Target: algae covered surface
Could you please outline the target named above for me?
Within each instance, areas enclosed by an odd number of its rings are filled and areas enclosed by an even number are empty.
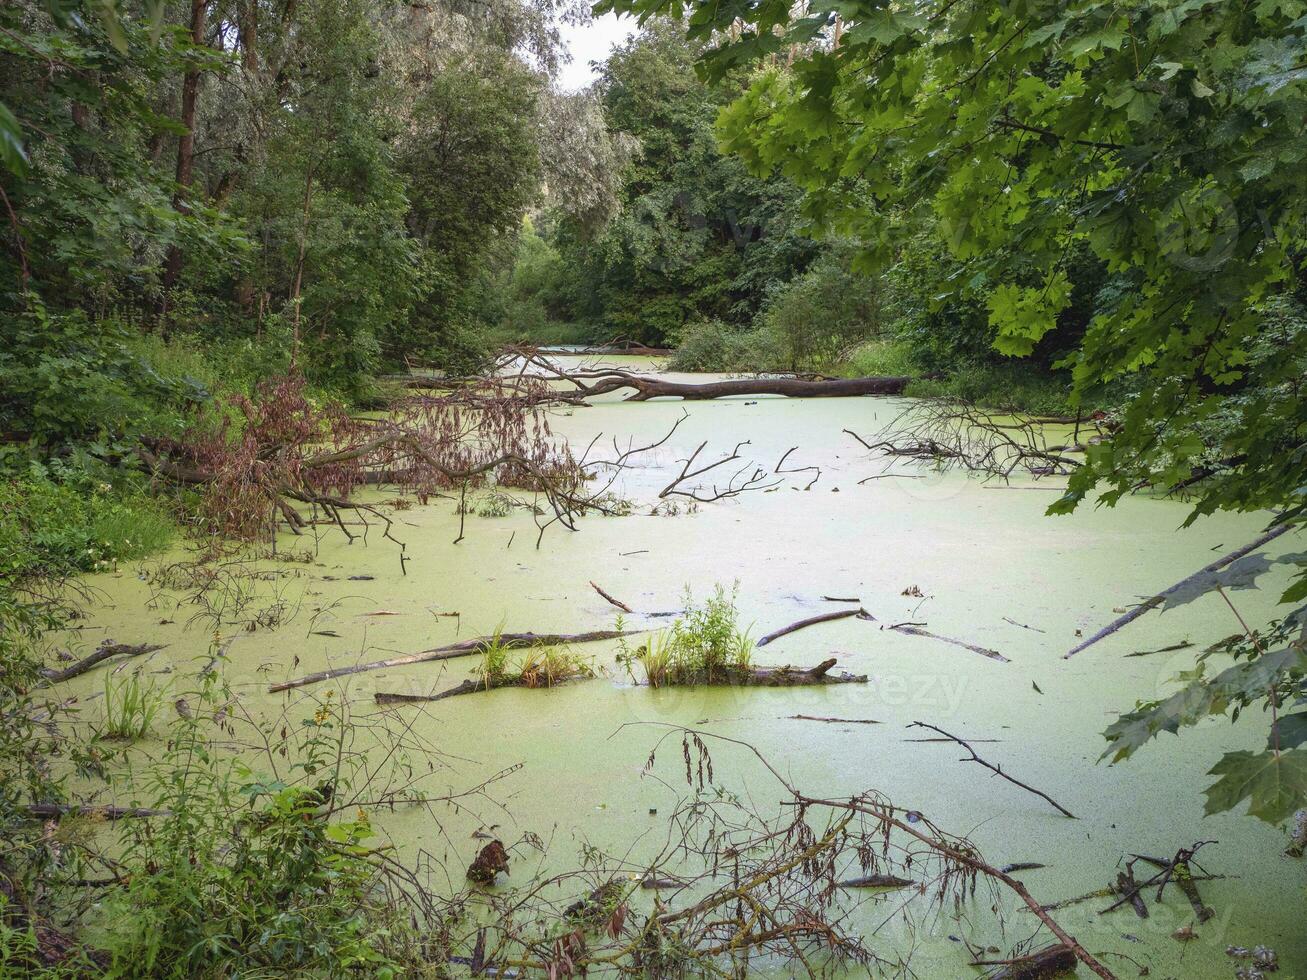
[[[654,444],[687,412],[672,437],[615,476],[622,516],[588,515],[573,533],[556,524],[540,535],[529,494],[512,493],[519,505],[458,508],[458,495],[392,511],[407,562],[378,532],[351,544],[332,532],[278,539],[279,556],[241,564],[250,580],[205,600],[162,573],[181,553],[89,578],[95,599],[74,637],[85,648],[103,639],[167,644],[137,665],[161,684],[182,686],[208,660],[217,632],[227,679],[252,715],[309,714],[328,690],[360,716],[384,712],[440,748],[441,759],[415,778],[431,794],[464,788],[510,769],[475,801],[439,812],[402,806],[377,821],[401,853],[427,851],[458,869],[475,857],[485,827],[507,842],[534,833],[549,845],[514,862],[509,881],[574,863],[583,844],[637,858],[666,840],[667,816],[688,793],[677,750],[648,771],[645,760],[668,726],[688,726],[747,742],[804,791],[834,799],[872,788],[974,842],[992,864],[1044,864],[1020,877],[1041,902],[1053,903],[1105,887],[1129,854],[1160,855],[1205,839],[1204,867],[1225,877],[1200,886],[1215,915],[1186,943],[1171,935],[1194,920],[1193,910],[1175,888],[1140,921],[1128,907],[1100,917],[1111,900],[1095,899],[1059,910],[1059,922],[1122,976],[1229,977],[1235,972],[1225,946],[1274,946],[1286,978],[1307,972],[1307,930],[1302,929],[1303,866],[1283,856],[1286,834],[1240,813],[1203,816],[1205,773],[1226,750],[1259,748],[1265,727],[1215,718],[1177,737],[1164,735],[1121,765],[1102,762],[1103,728],[1136,702],[1170,692],[1196,652],[1240,629],[1217,594],[1143,618],[1068,661],[1062,654],[1130,607],[1257,536],[1265,515],[1217,515],[1180,529],[1189,509],[1180,501],[1137,497],[1057,519],[1043,515],[1061,480],[990,482],[870,456],[845,430],[873,435],[909,403],[892,398],[794,400],[771,397],[633,403],[614,393],[589,406],[554,409],[550,424],[571,446]],[[830,656],[869,683],[791,688],[708,687],[652,689],[633,683],[612,641],[575,647],[601,674],[547,690],[504,689],[426,705],[374,706],[374,693],[432,693],[457,685],[479,667],[475,657],[365,672],[274,695],[268,686],[309,672],[399,656],[496,631],[575,632],[610,628],[661,629],[690,597],[704,597],[719,583],[735,588],[741,622],[756,636],[855,599],[874,619],[847,618],[792,633],[756,651],[755,662],[809,667]],[[918,976],[971,976],[963,940],[1006,949],[1035,932],[1035,920],[1004,897],[997,917],[987,890],[959,906],[910,891],[856,900],[869,945],[906,959]],[[700,463],[738,452],[741,459],[696,481],[709,488],[746,463],[766,470],[773,486],[707,504],[658,495],[704,441]],[[717,782],[766,813],[783,794],[762,765],[737,745],[713,748]],[[1075,820],[965,759],[967,752],[910,723],[936,724],[1076,814]],[[1271,617],[1283,578],[1275,570],[1233,599],[1250,623]],[[81,718],[94,725],[105,677],[94,671],[69,686],[83,697]],[[889,630],[903,622],[1002,653],[1007,664],[929,637]],[[609,357],[638,371],[657,367],[647,358]],[[591,581],[635,610],[620,615]]]

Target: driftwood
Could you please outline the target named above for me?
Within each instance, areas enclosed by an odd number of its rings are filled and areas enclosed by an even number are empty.
[[[27,816],[34,819],[47,819],[68,816],[84,816],[99,820],[112,820],[166,816],[170,815],[171,811],[163,809],[155,809],[136,807],[123,807],[107,805],[71,805],[48,803],[33,803],[21,807]]]
[[[991,659],[1006,663],[1009,659],[997,651],[964,641],[936,634],[910,623],[892,625],[887,629],[910,635],[933,639],[963,648]]]
[[[634,610],[628,605],[610,594],[592,580],[589,583],[594,590],[603,598],[612,605],[621,610],[629,614],[634,614]]]
[[[100,645],[94,653],[62,670],[43,669],[42,674],[48,682],[55,683],[69,680],[87,672],[102,662],[115,656],[136,657],[163,649],[165,645],[143,643],[134,645],[113,643],[106,641]]]
[[[1167,884],[1174,880],[1190,902],[1200,922],[1205,922],[1214,915],[1213,910],[1204,905],[1194,882],[1210,877],[1205,872],[1200,876],[1194,875],[1191,866],[1195,854],[1203,847],[1216,841],[1205,840],[1197,842],[1190,847],[1179,849],[1173,858],[1167,860],[1137,854],[1127,863],[1128,879],[1124,882],[1118,876],[1118,884],[1112,891],[1123,896],[1117,901],[1100,911],[1098,915],[1105,915],[1126,904],[1131,904],[1138,911],[1142,890],[1157,884],[1156,901],[1161,902]],[[1160,868],[1156,874],[1141,883],[1134,880],[1133,867],[1138,860]]]
[[[860,607],[855,609],[842,610],[818,615],[797,621],[763,636],[756,643],[757,647],[762,647],[779,638],[807,627],[830,621],[856,616],[861,619],[868,620],[875,619],[864,609]]]
[[[863,724],[867,725],[882,724],[878,720],[870,719],[855,719],[835,717],[812,716],[801,714],[790,716],[787,717],[791,720],[803,720],[828,723],[849,724]]]
[[[269,686],[269,693],[276,693],[340,677],[373,670],[444,660],[483,653],[496,644],[505,648],[517,648],[571,644],[614,639],[639,631],[599,630],[574,634],[501,633],[496,636],[483,636],[401,657],[321,671]]]
[[[1168,596],[1184,588],[1203,576],[1216,572],[1290,530],[1294,525],[1286,524],[1276,526],[1248,544],[1211,563],[1160,593],[1156,594],[1064,654],[1064,659],[1069,658],[1093,645],[1124,627],[1164,602]]]
[[[1072,813],[1045,793],[1013,777],[1002,770],[1001,766],[992,764],[980,757],[966,741],[941,729],[934,725],[915,721],[907,727],[922,727],[933,731],[959,745],[969,753],[970,759],[961,760],[974,762],[988,769],[1007,781],[1042,798],[1060,812],[1069,818],[1076,819]]]
[[[507,688],[545,689],[558,686],[576,678],[560,678],[549,684],[530,684],[525,679],[517,677],[487,683],[484,679],[467,679],[454,687],[438,693],[426,695],[378,692],[373,696],[376,704],[394,704],[434,702],[458,696]]]
[[[1142,919],[1149,919],[1149,913],[1145,902],[1139,893],[1141,887],[1134,876],[1132,867],[1128,867],[1125,870],[1118,872],[1115,890],[1120,894],[1127,896],[1138,917]]]

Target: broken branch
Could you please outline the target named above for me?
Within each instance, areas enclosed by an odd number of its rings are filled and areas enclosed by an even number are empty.
[[[992,764],[979,756],[968,742],[932,724],[915,721],[908,728],[919,727],[931,730],[963,747],[970,754],[970,759],[961,761],[972,761],[988,769],[1007,781],[1042,798],[1060,812],[1071,819],[1076,819],[1072,813],[1045,793],[1019,780],[1002,770],[1001,766]]]

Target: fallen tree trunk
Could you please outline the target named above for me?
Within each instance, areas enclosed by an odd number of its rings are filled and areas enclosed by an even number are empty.
[[[574,634],[501,633],[496,636],[483,636],[401,657],[321,671],[269,686],[269,693],[276,693],[343,676],[375,670],[444,660],[483,653],[493,645],[508,648],[561,645],[615,639],[638,631],[600,630]]]
[[[700,383],[673,381],[614,368],[601,367],[565,370],[530,347],[509,349],[500,365],[507,366],[515,362],[536,368],[543,376],[572,385],[581,396],[586,397],[628,389],[634,390],[627,400],[641,401],[662,397],[702,400],[736,396],[774,395],[797,398],[879,396],[902,394],[912,379],[898,376],[876,376],[856,378],[808,378],[775,376],[732,379]]]
[[[593,384],[580,386],[585,395],[596,395],[628,388],[635,392],[627,397],[627,401],[642,401],[663,397],[681,398],[687,400],[705,400],[736,396],[773,395],[797,398],[881,396],[902,394],[910,380],[906,377],[879,376],[828,380],[807,380],[795,378],[749,378],[700,383],[677,382],[656,378],[622,373],[599,379]]]
[[[115,656],[136,657],[163,649],[164,645],[143,643],[134,645],[111,643],[106,641],[100,645],[94,653],[62,670],[43,669],[42,674],[47,681],[54,683],[69,680],[87,672],[102,662]]]
[[[1050,946],[1029,955],[1005,961],[974,960],[972,966],[1000,966],[999,970],[991,975],[991,980],[1041,980],[1073,974],[1076,970],[1078,958],[1074,950],[1063,944]]]

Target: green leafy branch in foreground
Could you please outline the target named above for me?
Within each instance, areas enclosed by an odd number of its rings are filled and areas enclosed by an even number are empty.
[[[1261,704],[1272,715],[1266,748],[1260,752],[1240,751],[1226,753],[1208,774],[1221,777],[1206,790],[1208,814],[1231,810],[1248,800],[1250,814],[1273,824],[1288,818],[1307,797],[1307,709],[1285,712],[1307,706],[1307,648],[1302,624],[1287,619],[1274,622],[1264,631],[1249,631],[1216,644],[1201,654],[1194,668],[1177,676],[1184,686],[1166,698],[1139,704],[1134,710],[1123,715],[1104,732],[1110,744],[1104,755],[1115,761],[1125,759],[1162,732],[1178,733],[1181,728],[1196,725],[1208,717],[1228,714],[1235,721],[1250,706]],[[1230,655],[1236,662],[1217,673],[1209,673],[1208,665],[1213,655]]]

